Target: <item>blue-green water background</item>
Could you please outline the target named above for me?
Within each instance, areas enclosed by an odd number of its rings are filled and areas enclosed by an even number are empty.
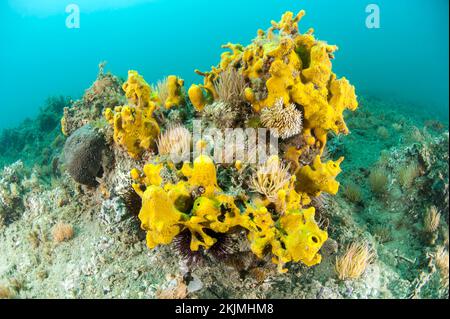
[[[316,37],[339,46],[333,66],[338,76],[346,76],[357,88],[359,94],[368,94],[387,99],[396,98],[409,104],[412,112],[419,108],[429,110],[431,115],[448,121],[448,80],[449,76],[448,51],[449,0],[296,0],[230,0],[226,1],[196,0],[112,0],[108,1],[98,0],[11,0],[0,2],[0,128],[13,126],[36,114],[49,95],[67,95],[78,99],[96,77],[98,62],[108,60],[107,69],[125,78],[128,69],[135,69],[142,73],[148,82],[155,82],[166,75],[175,74],[184,78],[188,84],[202,80],[192,72],[195,68],[206,70],[219,62],[222,44],[229,42],[247,44],[254,38],[259,28],[268,29],[271,20],[279,20],[283,12],[304,9],[308,12],[300,26],[302,32],[314,26]],[[65,7],[69,3],[79,3],[81,11],[81,29],[68,29],[65,25],[66,16]],[[371,3],[379,4],[381,12],[381,29],[368,29],[365,25],[367,14],[364,9]]]

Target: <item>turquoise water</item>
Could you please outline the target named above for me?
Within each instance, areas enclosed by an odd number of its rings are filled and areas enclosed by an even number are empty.
[[[137,69],[151,83],[167,75],[176,73],[189,83],[202,81],[192,70],[197,69],[206,70],[218,63],[222,44],[229,42],[248,43],[258,28],[267,29],[271,20],[278,20],[285,10],[297,12],[303,8],[308,13],[300,25],[302,31],[314,26],[318,38],[340,46],[333,67],[340,77],[345,75],[355,85],[359,94],[368,94],[387,99],[396,98],[411,105],[411,113],[416,108],[424,109],[444,121],[448,121],[448,54],[448,5],[448,0],[380,0],[376,1],[350,0],[341,1],[321,0],[264,0],[193,1],[179,0],[128,0],[93,1],[83,0],[8,0],[0,3],[0,81],[1,111],[0,128],[11,127],[36,114],[47,97],[53,95],[67,95],[77,99],[96,77],[99,61],[108,61],[107,69],[124,77],[128,69]],[[65,7],[69,2],[78,4],[81,11],[80,29],[67,29],[65,23],[66,18]],[[370,3],[377,3],[380,9],[380,29],[368,29],[365,24],[367,14],[364,9]]]

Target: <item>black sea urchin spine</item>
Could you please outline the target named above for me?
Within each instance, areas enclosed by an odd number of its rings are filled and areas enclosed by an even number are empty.
[[[185,230],[175,237],[173,241],[174,246],[183,259],[187,264],[187,265],[191,266],[199,264],[203,257],[202,251],[192,251],[190,247],[191,239],[192,239],[192,235],[189,230]]]

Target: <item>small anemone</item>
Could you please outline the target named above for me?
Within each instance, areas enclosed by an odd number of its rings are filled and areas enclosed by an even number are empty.
[[[337,273],[340,280],[352,279],[352,280],[360,278],[365,271],[368,266],[374,261],[375,255],[375,251],[371,248],[367,242],[354,242],[349,245],[344,255],[336,258],[335,269]]]
[[[162,103],[164,104],[167,99],[169,95],[168,88],[168,78],[166,77],[161,80],[158,80],[157,84],[156,85],[152,85],[152,91],[157,93],[158,96]]]
[[[234,68],[229,68],[222,72],[221,72],[218,78],[214,84],[220,101],[221,101],[234,106],[241,104],[245,101],[245,91],[246,85],[245,80],[241,73]]]
[[[370,172],[369,179],[369,183],[371,188],[374,193],[381,195],[385,194],[388,190],[389,176],[388,172],[383,168],[382,167],[378,167],[374,169]]]
[[[285,165],[281,163],[278,157],[271,157],[266,163],[258,167],[258,168],[254,174],[252,179],[250,182],[250,189],[255,192],[259,193],[266,196],[269,200],[274,201],[277,197],[278,191],[282,189],[289,181],[291,177],[289,173],[289,165]]]
[[[183,126],[178,126],[174,125],[169,127],[165,133],[161,134],[157,142],[158,151],[160,155],[173,156],[177,156],[177,158],[183,159],[189,155],[191,149],[192,139],[191,132]]]
[[[427,209],[424,219],[424,227],[427,233],[433,233],[437,231],[439,227],[441,215],[437,208],[434,206],[432,206]]]

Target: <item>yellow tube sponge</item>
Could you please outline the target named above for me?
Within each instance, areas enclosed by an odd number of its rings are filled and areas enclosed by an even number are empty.
[[[125,92],[125,95],[130,102],[132,104],[141,109],[149,109],[150,114],[155,110],[156,104],[150,99],[151,95],[151,89],[149,85],[137,71],[131,70],[128,73],[128,80],[124,83],[122,87]]]
[[[195,160],[193,168],[186,164],[181,171],[188,178],[187,182],[181,181],[176,184],[166,184],[163,188],[161,174],[162,164],[148,164],[144,166],[143,173],[136,169],[131,170],[131,176],[134,180],[133,188],[142,199],[143,205],[139,217],[142,223],[142,228],[148,231],[147,235],[148,247],[153,248],[159,244],[168,244],[181,230],[188,229],[192,235],[190,246],[192,251],[197,251],[202,247],[208,250],[217,240],[204,230],[208,229],[217,233],[225,233],[235,226],[249,227],[249,218],[240,212],[239,208],[235,205],[233,197],[225,194],[215,194],[220,191],[217,185],[215,165],[211,158],[205,155],[201,155]],[[192,206],[188,206],[191,199],[191,192],[193,188],[197,189],[203,188],[202,196],[196,199]],[[164,216],[159,215],[158,208]],[[161,219],[158,224],[155,219]]]
[[[222,69],[217,69],[213,67],[211,71],[209,72],[202,72],[198,70],[195,70],[195,73],[204,77],[204,84],[199,87],[203,88],[212,99],[216,99],[218,98],[218,94],[215,87],[215,81],[217,80],[219,73]]]
[[[197,111],[202,111],[203,109],[208,103],[218,99],[219,96],[215,87],[215,83],[217,79],[219,74],[223,69],[219,69],[213,68],[211,72],[202,72],[198,70],[195,70],[195,73],[204,77],[204,85],[192,85],[188,91],[188,95],[192,103]]]
[[[222,69],[226,69],[230,64],[239,59],[239,58],[242,54],[243,50],[243,46],[239,44],[235,44],[229,43],[227,44],[222,46],[222,48],[230,49],[232,51],[230,52],[225,52],[221,55],[221,59],[220,66]]]
[[[277,194],[278,200],[283,208],[277,214],[268,209],[270,201],[259,200],[245,202],[243,208],[237,205],[233,196],[223,193],[217,184],[216,167],[212,159],[206,155],[199,155],[191,166],[185,162],[180,173],[187,177],[187,181],[180,181],[176,184],[168,183],[164,185],[161,176],[162,164],[146,164],[142,172],[136,169],[130,171],[135,183],[133,187],[142,199],[142,208],[139,216],[143,229],[147,231],[147,244],[151,249],[161,244],[169,244],[180,232],[187,231],[191,232],[190,249],[194,251],[210,249],[217,241],[215,234],[226,233],[237,227],[247,230],[252,252],[261,259],[267,252],[271,253],[273,262],[278,265],[280,271],[285,273],[284,264],[291,262],[301,262],[309,266],[319,263],[322,257],[317,253],[327,238],[327,233],[319,229],[314,220],[314,208],[301,209],[310,203],[310,197],[305,193],[295,191],[296,176],[292,176],[289,181]],[[332,166],[325,169],[330,174],[334,172]]]
[[[320,229],[314,219],[315,213],[315,208],[313,207],[303,210],[298,210],[292,211],[280,218],[280,227],[282,228],[286,235],[281,238],[286,248],[286,254],[285,258],[291,261],[298,262],[300,261],[308,266],[312,266],[321,262],[321,255],[317,253],[328,238],[327,232]]]
[[[142,208],[139,214],[142,229],[147,230],[147,244],[149,248],[154,248],[158,245],[171,243],[176,235],[178,235],[181,229],[178,224],[183,214],[176,209],[168,194],[160,187],[154,186],[149,186],[142,195]]]
[[[197,85],[193,84],[189,89],[188,91],[188,95],[192,104],[197,111],[202,111],[206,105],[207,101],[202,89],[199,85]]]
[[[310,57],[310,64],[308,68],[303,70],[302,74],[308,82],[310,82],[320,88],[323,88],[327,86],[331,76],[332,72],[332,64],[329,57],[328,46],[323,43],[319,43],[311,48]]]
[[[216,219],[219,214],[219,209],[218,202],[214,200],[210,199],[206,197],[200,197],[195,201],[192,212],[192,217],[187,221],[183,224],[191,231],[192,237],[190,245],[190,249],[193,251],[198,251],[201,246],[208,248],[212,246],[216,241],[215,239],[205,233],[205,228],[209,228],[207,225],[208,222]]]
[[[205,155],[201,155],[194,160],[193,168],[190,164],[186,163],[182,167],[181,171],[184,176],[188,177],[188,183],[193,186],[197,187],[201,187],[205,196],[213,195],[216,190],[220,190],[218,186],[217,181],[216,170],[214,162],[209,156]]]
[[[158,165],[152,164],[146,164],[143,169],[144,175],[145,173],[144,183],[147,185],[151,185],[160,186],[162,183],[162,179],[160,174],[163,167],[163,164],[156,164]]]
[[[270,213],[267,208],[262,206],[256,207],[252,205],[248,205],[246,210],[246,214],[251,217],[252,223],[249,227],[249,231],[248,238],[250,242],[250,247],[253,253],[259,258],[263,258],[265,249],[268,245],[272,245],[272,251],[277,251],[280,247],[279,243],[276,239],[277,232],[275,227],[275,223]]]
[[[273,21],[271,22],[272,26],[272,29],[278,30],[282,31],[287,34],[294,34],[298,33],[298,23],[305,14],[306,14],[304,10],[301,10],[294,18],[294,13],[289,11],[284,14],[280,22]]]
[[[304,210],[294,209],[281,216],[276,223],[269,211],[264,207],[254,207],[248,206],[246,212],[251,218],[251,222],[248,227],[249,231],[248,238],[251,244],[251,249],[253,253],[261,259],[269,246],[273,255],[272,261],[279,266],[279,272],[285,272],[284,265],[289,262],[301,262],[308,266],[312,266],[321,262],[321,257],[318,252],[328,238],[327,232],[320,229],[314,219],[315,211],[313,207]]]
[[[184,84],[184,80],[180,79],[175,76],[169,76],[167,79],[167,84],[168,96],[165,102],[165,106],[168,110],[169,109],[175,106],[179,106],[184,104],[183,88]]]
[[[356,99],[355,88],[349,82],[345,77],[337,80],[333,80],[330,85],[330,89],[331,97],[330,104],[333,108],[335,110],[334,115],[334,121],[335,125],[332,129],[336,132],[341,132],[347,134],[349,131],[344,121],[343,112],[347,109],[354,111],[357,109],[358,105]]]
[[[150,98],[151,92],[150,87],[140,75],[135,71],[129,71],[128,81],[124,83],[123,88],[130,105],[118,106],[113,110],[109,108],[105,110],[104,115],[106,119],[114,128],[114,141],[126,149],[130,156],[137,159],[144,151],[149,150],[151,146],[155,143],[155,138],[160,134],[160,129],[158,124],[152,116],[157,104]]]
[[[319,155],[317,155],[311,167],[310,165],[302,167],[297,173],[297,179],[296,190],[302,192],[309,194],[313,196],[318,196],[321,192],[325,192],[334,195],[338,192],[339,187],[339,183],[334,179],[341,171],[340,165],[344,159],[343,157],[336,161],[329,161],[326,163],[322,163]]]
[[[268,97],[261,102],[256,104],[256,108],[254,104],[255,111],[259,112],[261,107],[272,107],[279,100],[285,102],[290,100],[289,87],[292,87],[294,83],[294,80],[290,70],[289,66],[280,60],[276,60],[271,66],[269,73],[270,73],[271,77],[266,83],[267,88],[268,92]]]
[[[242,70],[242,72],[245,78],[249,78],[251,80],[258,79],[262,76],[264,64],[263,57],[264,59],[264,52],[262,48],[257,49],[259,50],[246,50],[243,54],[242,59],[246,66],[246,68]]]
[[[311,28],[305,33],[300,33],[298,25],[305,13],[302,9],[297,15],[291,12],[286,12],[279,22],[272,21],[272,27],[266,32],[259,30],[257,36],[250,45],[246,46],[228,44],[225,47],[232,51],[222,54],[220,63],[209,72],[196,72],[204,77],[204,85],[191,87],[190,97],[193,104],[199,111],[218,98],[214,88],[214,81],[228,68],[233,67],[243,76],[246,84],[244,102],[248,102],[257,113],[266,108],[269,109],[282,98],[284,106],[295,105],[303,114],[303,130],[308,131],[307,144],[301,151],[306,151],[308,147],[315,147],[322,153],[325,148],[329,131],[346,134],[349,132],[343,118],[343,112],[347,109],[354,111],[358,105],[354,87],[344,78],[338,80],[332,70],[332,61],[337,47],[316,39]]]

